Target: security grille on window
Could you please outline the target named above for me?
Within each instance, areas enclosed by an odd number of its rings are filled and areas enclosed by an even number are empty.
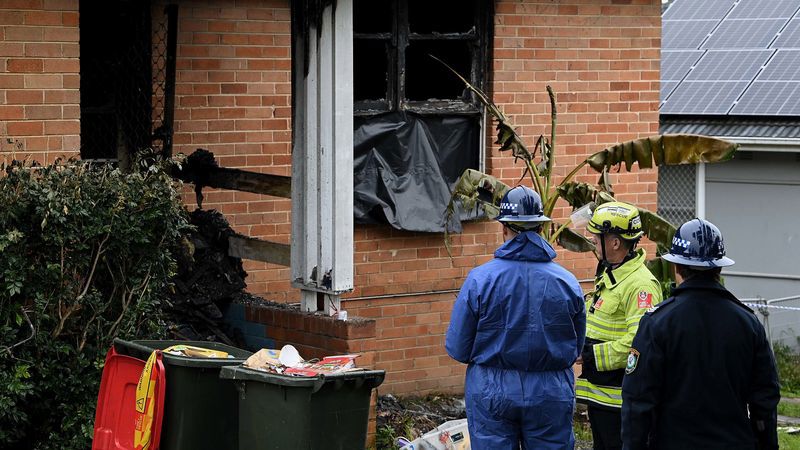
[[[481,109],[461,80],[432,56],[439,58],[476,86],[484,89],[492,2],[484,0],[356,0],[354,7],[354,71],[355,217],[359,223],[390,223],[394,228],[417,231],[444,231],[443,217],[452,185],[466,168],[479,168]]]
[[[696,175],[696,165],[690,164],[683,165],[659,166],[658,173],[657,200],[658,204],[657,213],[662,217],[669,221],[672,225],[677,226],[696,217],[696,188],[697,184]]]

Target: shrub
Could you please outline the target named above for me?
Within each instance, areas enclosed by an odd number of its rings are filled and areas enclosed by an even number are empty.
[[[796,394],[800,392],[800,356],[792,350],[789,346],[778,343],[773,343],[773,349],[776,360],[782,390],[791,392]]]
[[[0,448],[67,449],[90,448],[96,400],[105,353],[115,338],[159,338],[165,333],[159,305],[175,269],[174,253],[181,240],[181,232],[188,226],[186,213],[179,200],[178,186],[168,174],[169,162],[136,165],[135,171],[127,172],[105,165],[68,161],[41,167],[25,163],[2,164],[0,183],[0,373]]]

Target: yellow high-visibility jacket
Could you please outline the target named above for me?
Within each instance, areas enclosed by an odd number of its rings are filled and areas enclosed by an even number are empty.
[[[620,408],[622,403],[621,390],[622,379],[632,343],[642,315],[662,301],[662,296],[660,284],[644,264],[646,256],[644,249],[638,249],[637,256],[612,271],[616,282],[612,283],[607,273],[603,272],[595,281],[595,290],[586,295],[587,324],[586,329],[587,346],[584,351],[583,374],[577,379],[576,394],[578,401],[614,408]]]

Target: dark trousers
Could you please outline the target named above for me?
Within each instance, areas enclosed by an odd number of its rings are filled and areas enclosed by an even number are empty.
[[[590,404],[587,409],[593,437],[593,450],[619,450],[622,448],[621,435],[621,409],[614,409],[598,407]]]

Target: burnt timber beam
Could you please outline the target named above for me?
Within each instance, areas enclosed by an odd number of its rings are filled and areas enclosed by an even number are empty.
[[[195,167],[189,165],[177,173],[177,178],[200,187],[208,187],[241,191],[267,195],[284,198],[291,198],[291,177],[247,171],[236,169],[209,166]]]
[[[228,240],[228,254],[229,256],[275,264],[287,267],[290,265],[290,246],[286,244],[277,243],[244,236],[230,236]]]

